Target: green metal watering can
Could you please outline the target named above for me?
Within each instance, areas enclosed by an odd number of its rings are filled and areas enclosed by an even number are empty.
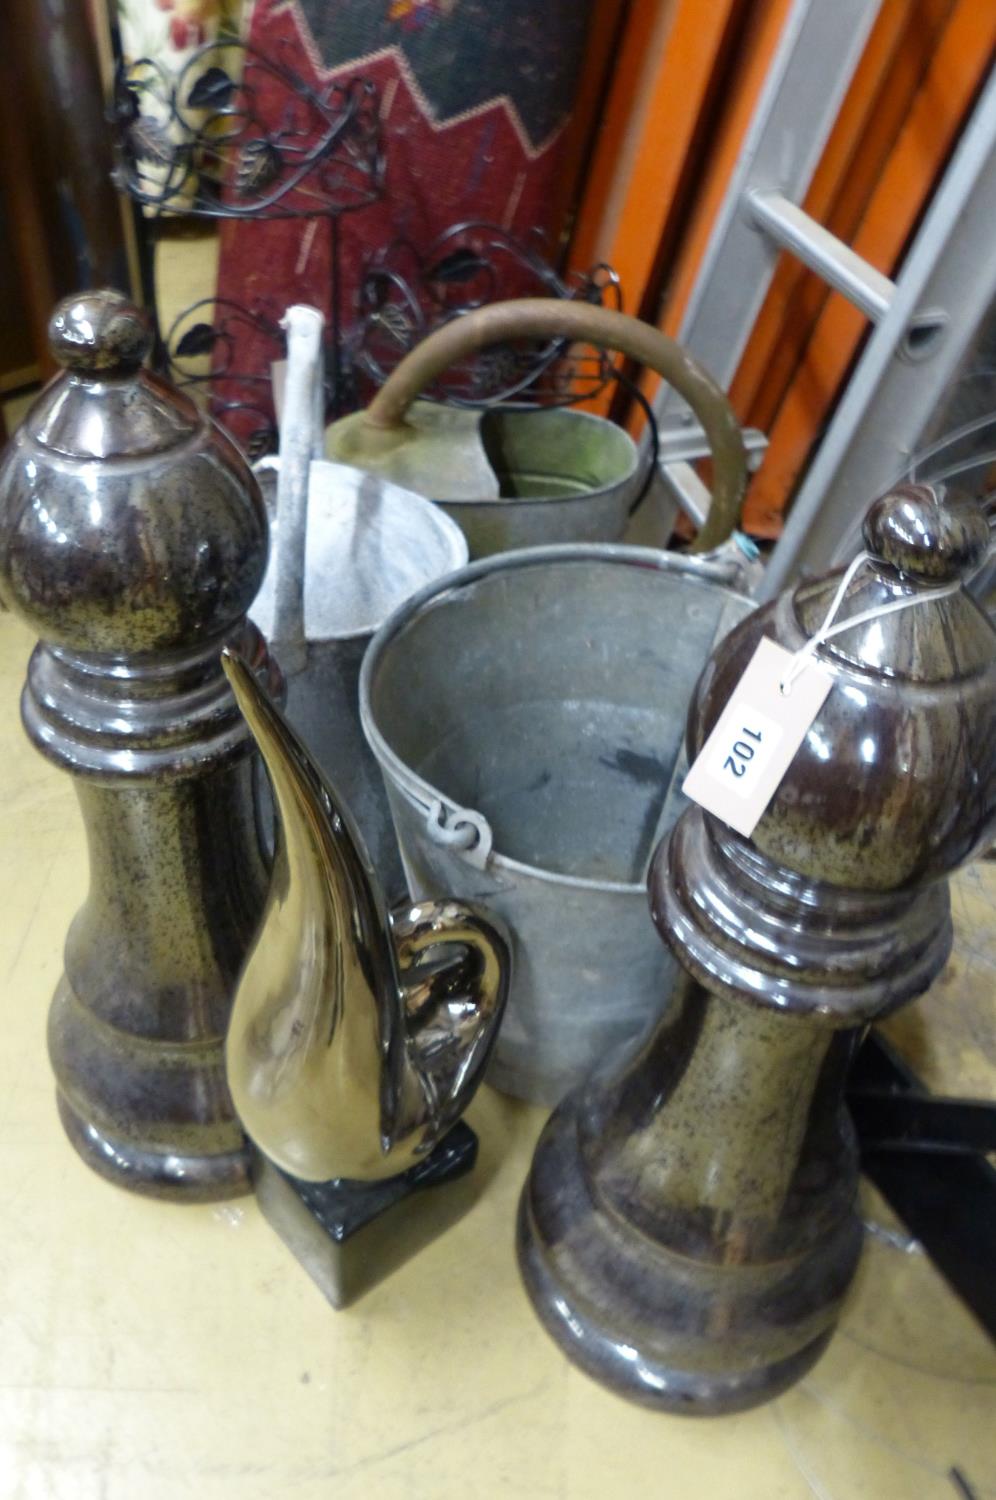
[[[746,457],[740,427],[724,393],[708,373],[681,346],[644,321],[595,305],[549,298],[511,300],[479,308],[438,328],[404,357],[366,410],[341,419],[325,431],[325,454],[435,499],[462,527],[472,559],[523,547],[571,542],[613,542],[621,538],[641,482],[637,445],[624,429],[595,414],[553,406],[530,411],[457,409],[416,398],[446,369],[489,345],[521,339],[563,339],[621,353],[662,376],[685,400],[704,429],[713,460],[712,500],[708,516],[692,547],[699,553],[720,545],[736,527],[746,482]]]

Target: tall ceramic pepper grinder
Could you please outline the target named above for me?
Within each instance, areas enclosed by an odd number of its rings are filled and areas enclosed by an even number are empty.
[[[996,810],[996,633],[958,580],[985,552],[988,531],[979,511],[936,489],[909,485],[875,502],[864,523],[867,552],[840,601],[836,622],[865,617],[817,647],[814,655],[832,670],[832,687],[749,841],[699,807],[688,808],[655,855],[648,880],[653,920],[683,966],[682,982],[659,1026],[636,1054],[594,1076],[556,1110],[538,1145],[521,1206],[518,1249],[527,1289],[547,1329],[575,1362],[624,1395],[661,1410],[715,1413],[747,1407],[775,1395],[804,1373],[828,1342],[859,1257],[862,1231],[854,1208],[859,1160],[842,1094],[849,1057],[865,1026],[926,990],[944,963],[952,940],[946,876],[992,839]],[[763,636],[799,653],[826,622],[840,578],[803,584],[750,616],[721,644],[701,678],[689,722],[690,759],[704,744]]]
[[[133,1190],[190,1202],[228,1196],[248,1190],[248,1154],[224,1081],[223,1043],[235,981],[262,909],[267,879],[257,849],[250,781],[252,742],[221,670],[220,646],[232,640],[273,689],[280,679],[246,613],[262,579],[267,553],[266,516],[255,481],[235,447],[182,395],[140,368],[151,343],[145,316],[115,292],[96,292],[65,299],[52,316],[49,340],[63,371],[40,396],[0,462],[0,598],[39,635],[22,698],[23,724],[37,749],[74,777],[89,844],[90,889],[65,941],[65,971],[50,1007],[49,1044],[63,1125],[77,1150],[94,1170]]]

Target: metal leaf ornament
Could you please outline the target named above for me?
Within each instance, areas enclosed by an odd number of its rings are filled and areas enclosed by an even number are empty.
[[[234,81],[225,70],[217,66],[212,66],[203,73],[192,86],[187,101],[189,107],[197,109],[211,109],[223,112],[230,105],[236,86]]]
[[[243,196],[264,191],[279,176],[284,164],[283,157],[276,145],[262,137],[247,141],[240,149],[236,167],[235,182],[236,190]]]
[[[186,330],[176,345],[174,355],[178,358],[189,358],[207,354],[211,352],[219,336],[218,330],[206,322],[201,322],[193,325]]]
[[[129,126],[127,132],[127,139],[129,150],[137,161],[144,161],[167,167],[172,164],[176,151],[176,147],[166,127],[159,121],[150,116],[139,114]]]
[[[474,251],[464,247],[460,247],[445,256],[427,270],[426,280],[448,283],[462,283],[470,281],[481,272],[488,270],[488,264]]]
[[[115,80],[112,109],[113,120],[120,126],[126,127],[132,124],[140,116],[140,105],[138,95],[135,89],[129,86],[120,73]]]

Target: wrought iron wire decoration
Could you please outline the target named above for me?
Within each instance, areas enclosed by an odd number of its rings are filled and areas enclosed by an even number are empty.
[[[179,387],[203,387],[208,390],[211,415],[225,426],[226,418],[238,413],[247,415],[255,422],[245,445],[251,460],[277,450],[278,438],[269,365],[285,357],[285,337],[279,322],[284,309],[269,305],[251,310],[231,299],[210,297],[199,300],[178,314],[163,337],[163,360],[171,380]],[[248,329],[265,339],[268,357],[266,374],[240,370],[237,363],[238,334]]]
[[[509,297],[544,295],[603,303],[619,308],[622,302],[619,278],[609,265],[599,263],[586,273],[564,280],[544,257],[545,241],[538,231],[524,244],[497,225],[481,221],[469,221],[450,226],[421,254],[403,237],[376,254],[369,263],[360,288],[360,318],[354,361],[379,386],[405,353],[438,325],[473,308]],[[574,403],[595,395],[612,375],[611,361],[599,351],[554,340],[541,345],[518,342],[484,349],[474,359],[445,373],[429,394],[462,405],[509,404],[527,406]]]
[[[146,299],[155,308],[151,223],[170,217],[257,220],[326,218],[331,232],[328,409],[333,415],[358,402],[357,374],[379,385],[407,350],[441,322],[487,302],[523,295],[550,295],[622,306],[619,279],[604,263],[567,280],[552,268],[540,233],[521,243],[496,224],[472,220],[448,227],[423,254],[401,237],[373,256],[362,277],[357,323],[343,331],[339,218],[375,203],[383,195],[386,169],[377,90],[370,80],[354,79],[316,89],[281,57],[271,58],[235,38],[220,38],[194,51],[176,75],[149,57],[118,66],[112,106],[118,185],[144,212]],[[238,333],[249,328],[272,344],[272,360],[283,358],[282,307],[269,300],[248,308],[231,299],[204,298],[180,313],[160,338],[160,362],[179,386],[206,386],[216,418],[249,412],[255,421],[247,443],[254,457],[277,446],[269,375],[237,368]],[[604,353],[555,340],[540,345],[517,343],[488,349],[441,379],[430,395],[461,404],[530,406],[579,402],[593,395],[619,373]]]
[[[619,275],[607,263],[597,263],[588,272],[563,279],[544,256],[545,238],[537,231],[523,244],[498,225],[482,221],[469,221],[450,226],[421,254],[402,237],[371,258],[360,288],[360,320],[352,361],[379,386],[409,349],[442,323],[482,305],[511,297],[546,295],[623,308]],[[639,386],[604,351],[558,339],[538,343],[520,340],[486,348],[471,359],[450,369],[423,395],[458,405],[477,407],[497,405],[518,409],[575,404],[594,397],[612,380],[622,385],[643,411],[649,437],[649,451],[644,480],[633,501],[631,515],[643,501],[656,469],[660,439],[653,410]]]
[[[178,212],[186,215],[254,219],[335,216],[367,206],[381,196],[384,170],[376,90],[371,82],[360,78],[314,90],[294,69],[234,39],[220,39],[196,50],[175,76],[149,57],[119,67],[114,94],[119,186],[153,215]]]
[[[155,307],[153,244],[147,221],[180,216],[254,221],[325,218],[330,224],[330,282],[329,379],[331,408],[341,408],[343,379],[340,217],[375,203],[383,193],[385,168],[377,91],[370,80],[356,78],[315,89],[280,57],[270,59],[236,38],[220,38],[194,51],[176,75],[149,57],[118,66],[112,112],[116,135],[116,183],[145,214],[145,288],[148,305]],[[160,340],[160,361],[178,384],[210,386],[212,414],[221,420],[239,411],[259,419],[247,443],[255,456],[277,446],[269,376],[239,369],[235,360],[239,327],[273,339],[273,360],[283,356],[282,307],[206,298],[181,313]]]

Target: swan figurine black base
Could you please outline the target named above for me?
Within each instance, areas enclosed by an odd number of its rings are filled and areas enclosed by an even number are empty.
[[[308,1183],[283,1171],[258,1150],[253,1152],[252,1177],[258,1204],[270,1224],[334,1308],[341,1309],[356,1301],[460,1219],[477,1196],[478,1185],[472,1174],[478,1155],[478,1136],[466,1122],[459,1121],[421,1163],[393,1177],[372,1182],[336,1178],[324,1183]]]

